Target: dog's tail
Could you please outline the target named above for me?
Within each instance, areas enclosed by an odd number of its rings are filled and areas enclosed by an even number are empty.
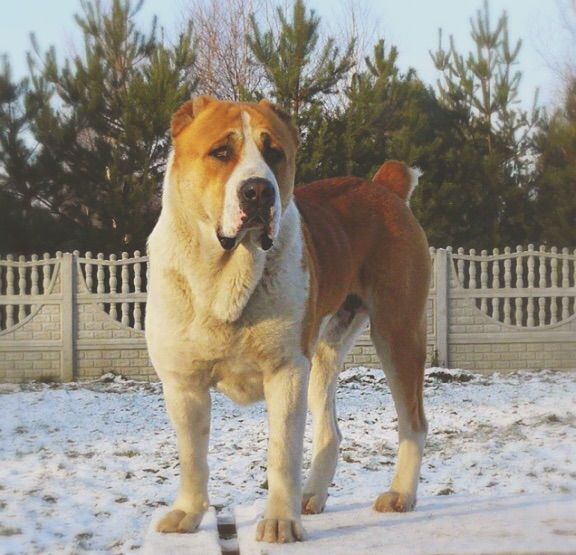
[[[408,204],[411,196],[418,184],[418,180],[422,173],[418,168],[410,168],[405,163],[397,161],[386,161],[379,169],[373,177],[373,182],[377,183],[387,188],[396,194]]]

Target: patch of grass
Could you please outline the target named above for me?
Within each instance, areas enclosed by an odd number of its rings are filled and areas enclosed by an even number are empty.
[[[169,504],[164,501],[160,501],[156,500],[153,501],[147,500],[143,503],[148,507],[153,508],[157,508],[161,506],[169,506],[167,505]]]
[[[126,449],[128,450],[118,451],[113,454],[116,456],[123,457],[132,458],[139,455],[140,453],[139,451],[131,449]]]
[[[451,495],[455,493],[453,489],[451,487],[447,487],[443,489],[439,491],[438,491],[436,495],[440,496],[444,496]]]
[[[94,457],[95,453],[93,452],[87,452],[83,453],[75,451],[68,451],[65,453],[67,457],[72,459],[81,458],[85,458],[90,459]]]
[[[439,367],[440,365],[438,349],[434,349],[431,359],[431,361],[430,365],[433,367]]]
[[[472,375],[463,373],[452,374],[448,372],[442,371],[435,371],[427,374],[426,378],[431,378],[444,383],[457,382],[468,382],[473,380],[474,378]]]
[[[47,384],[52,384],[59,383],[60,381],[59,376],[50,374],[46,374],[36,378],[31,382]]]
[[[22,530],[20,528],[6,527],[0,524],[0,536],[5,536],[5,537],[9,536],[18,535],[22,534]]]

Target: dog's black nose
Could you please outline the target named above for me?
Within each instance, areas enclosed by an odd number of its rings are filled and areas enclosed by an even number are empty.
[[[236,245],[236,238],[234,237],[224,237],[217,233],[217,238],[221,245],[223,249],[228,251],[233,249]]]
[[[250,206],[259,207],[270,207],[274,204],[275,198],[275,190],[273,185],[269,180],[262,178],[248,178],[241,186],[239,190],[240,200]]]

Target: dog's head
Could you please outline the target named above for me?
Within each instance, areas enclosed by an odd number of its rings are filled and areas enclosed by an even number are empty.
[[[207,97],[199,97],[185,103],[173,116],[171,126],[173,145],[173,157],[170,173],[171,200],[185,218],[192,218],[205,224],[224,249],[231,250],[244,239],[255,240],[265,250],[269,249],[279,230],[282,213],[293,196],[297,132],[287,116],[268,101],[263,100],[256,104],[223,102]]]

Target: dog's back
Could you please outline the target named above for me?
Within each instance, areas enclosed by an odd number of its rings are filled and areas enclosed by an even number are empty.
[[[308,246],[314,250],[318,285],[321,290],[318,309],[320,316],[334,312],[343,302],[348,294],[353,293],[365,299],[370,293],[369,288],[391,289],[402,285],[411,291],[412,301],[420,306],[424,303],[427,294],[429,266],[428,248],[425,236],[407,203],[417,181],[417,175],[403,164],[396,162],[386,162],[371,181],[353,177],[342,177],[317,181],[296,189],[295,194],[296,203],[306,225]]]

